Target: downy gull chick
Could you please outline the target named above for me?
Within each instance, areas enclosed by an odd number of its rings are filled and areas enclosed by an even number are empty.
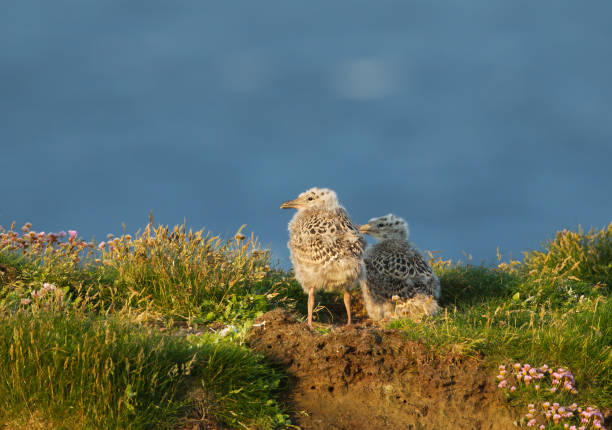
[[[379,320],[399,316],[406,316],[417,317],[436,313],[439,309],[437,301],[440,294],[440,282],[425,259],[408,241],[408,224],[401,218],[392,214],[381,217],[373,218],[367,223],[359,228],[360,232],[374,237],[378,242],[366,250],[364,258],[368,280],[362,286],[362,292],[369,317],[375,320]]]
[[[362,259],[366,243],[358,228],[350,219],[347,212],[339,203],[335,192],[325,188],[312,188],[299,195],[296,199],[284,202],[280,207],[298,209],[289,223],[289,238],[288,247],[296,278],[308,296],[308,324],[312,329],[312,315],[314,304],[314,294],[317,289],[344,289],[344,301],[348,317],[347,325],[351,324],[350,290],[360,282],[365,280],[365,267]]]

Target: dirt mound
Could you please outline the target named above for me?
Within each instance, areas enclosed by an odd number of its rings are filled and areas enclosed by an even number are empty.
[[[326,334],[311,332],[304,324],[298,323],[292,315],[282,310],[273,310],[259,318],[249,336],[249,345],[283,368],[291,378],[286,399],[295,411],[292,418],[295,423],[305,429],[505,429],[515,428],[507,411],[500,400],[491,374],[476,360],[454,357],[440,358],[431,353],[420,343],[406,340],[397,332],[359,325],[348,328],[336,327]]]

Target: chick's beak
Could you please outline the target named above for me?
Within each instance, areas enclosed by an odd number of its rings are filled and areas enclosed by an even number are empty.
[[[286,209],[295,208],[297,207],[296,202],[297,204],[296,200],[290,200],[283,202],[280,207],[282,209]]]
[[[363,224],[365,225],[361,225],[359,228],[360,233],[365,234],[369,234],[371,228],[369,224]]]

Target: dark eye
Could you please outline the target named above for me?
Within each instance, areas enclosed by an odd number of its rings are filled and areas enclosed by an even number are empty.
[[[311,201],[313,200],[313,197],[309,197],[308,200]]]
[[[385,225],[383,223],[379,223],[378,226],[378,227],[382,227]]]

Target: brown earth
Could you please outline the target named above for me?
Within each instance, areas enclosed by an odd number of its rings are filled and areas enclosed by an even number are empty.
[[[499,397],[493,376],[479,360],[451,355],[442,358],[427,349],[423,344],[405,339],[397,332],[359,323],[351,327],[335,326],[326,334],[310,330],[287,311],[278,309],[265,314],[257,320],[248,338],[250,346],[281,367],[289,376],[290,380],[284,398],[292,412],[292,421],[304,429],[483,429],[505,430],[515,427],[508,411]]]

